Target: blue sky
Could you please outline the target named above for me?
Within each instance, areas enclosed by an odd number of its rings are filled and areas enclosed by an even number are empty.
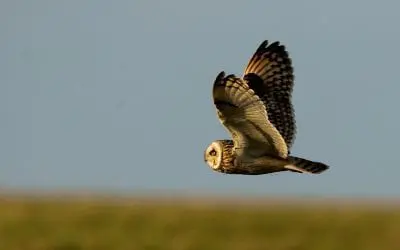
[[[322,1],[318,0],[296,1],[160,1],[48,1],[6,0],[0,2],[0,188],[60,190],[112,190],[116,192],[140,192],[144,190],[162,190],[166,192],[261,195],[376,196],[400,196],[398,154],[400,93],[398,67],[400,34],[398,30],[400,4],[394,1]],[[264,39],[281,41],[287,48],[292,58],[296,76],[293,96],[298,130],[292,154],[328,163],[332,169],[318,176],[285,173],[265,176],[232,176],[213,172],[203,163],[203,151],[211,141],[229,136],[217,119],[211,97],[212,82],[221,70],[240,75],[253,52]]]

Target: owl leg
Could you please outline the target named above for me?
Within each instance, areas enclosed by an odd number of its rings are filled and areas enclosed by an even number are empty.
[[[260,157],[252,159],[240,159],[236,158],[234,163],[236,168],[240,168],[243,172],[247,172],[249,174],[265,174],[283,171],[287,171],[289,170],[284,167],[289,164],[290,164],[287,160],[283,159],[275,158],[276,157],[262,156],[264,157]]]

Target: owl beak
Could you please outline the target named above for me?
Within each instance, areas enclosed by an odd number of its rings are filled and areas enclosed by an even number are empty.
[[[206,152],[204,152],[204,154],[203,159],[205,163],[207,161],[206,156]]]

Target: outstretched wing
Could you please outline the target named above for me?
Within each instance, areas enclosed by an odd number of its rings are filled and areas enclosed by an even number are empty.
[[[283,138],[273,124],[269,123],[266,107],[264,103],[252,88],[251,89],[246,81],[232,75],[225,76],[225,72],[221,72],[217,77],[214,83],[213,90],[213,97],[217,110],[218,116],[221,122],[231,134],[235,144],[235,152],[238,156],[242,155],[247,156],[258,157],[264,155],[279,156],[286,159],[288,153],[286,144]]]
[[[294,111],[291,100],[294,82],[293,68],[291,60],[284,46],[277,42],[269,44],[265,40],[258,48],[250,60],[244,72],[244,79],[253,84],[249,84],[265,103],[267,109],[269,121],[273,124],[285,140],[289,152],[295,138],[296,128]]]

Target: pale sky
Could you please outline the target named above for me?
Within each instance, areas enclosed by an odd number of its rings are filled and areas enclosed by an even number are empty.
[[[54,1],[2,0],[0,6],[0,188],[35,188],[47,190],[112,190],[116,192],[138,192],[149,190],[190,193],[195,191],[210,194],[227,193],[231,194],[347,196],[400,196],[400,170],[398,146],[400,121],[399,45],[400,3],[395,1],[323,1],[319,0],[289,1],[139,1],[111,1],[89,0]],[[322,175],[302,175],[294,173],[254,176],[224,175],[213,171],[203,162],[203,151],[211,141],[230,137],[217,119],[211,97],[211,86],[219,71],[241,75],[245,66],[257,47],[264,39],[281,42],[286,46],[292,58],[296,77],[293,97],[298,129],[292,154],[326,163],[332,167]]]

